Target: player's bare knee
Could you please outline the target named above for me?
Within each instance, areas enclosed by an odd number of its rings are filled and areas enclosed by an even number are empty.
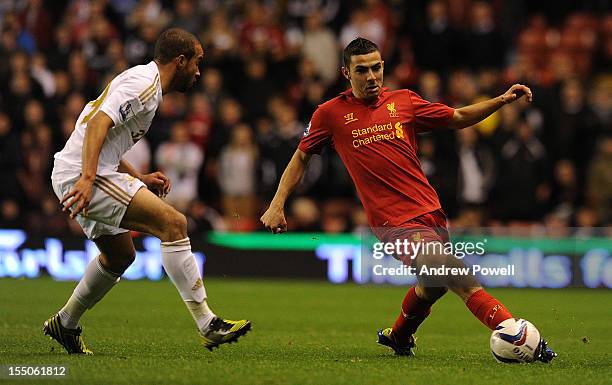
[[[118,275],[122,275],[129,266],[134,262],[135,258],[135,249],[118,252],[113,253],[113,255],[106,255],[105,253],[101,253],[99,257],[101,265],[107,270],[114,274]]]
[[[448,289],[445,287],[431,287],[426,289],[429,297],[432,299],[436,299],[436,300],[440,298],[448,292]]]
[[[444,295],[445,295],[448,290],[446,287],[434,287],[420,286],[416,286],[415,290],[418,296],[421,298],[431,302],[435,302]]]
[[[112,272],[118,275],[122,275],[129,267],[134,261],[135,257],[130,258],[128,257],[129,258],[124,258],[120,259],[114,264],[114,268]]]
[[[127,251],[120,257],[122,262],[125,266],[126,269],[134,262],[136,257],[136,253],[134,249]]]
[[[169,242],[178,240],[183,239],[187,237],[187,221],[186,216],[176,210],[172,209],[172,210],[168,212],[165,218],[164,224],[163,233],[161,240],[165,242]]]

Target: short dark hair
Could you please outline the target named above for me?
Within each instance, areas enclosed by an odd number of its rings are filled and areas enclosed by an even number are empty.
[[[359,37],[350,42],[343,51],[343,65],[348,68],[351,62],[351,57],[355,55],[362,55],[374,52],[379,50],[378,46],[373,42],[367,39]]]
[[[178,28],[171,28],[162,32],[158,38],[155,45],[154,58],[162,64],[167,64],[175,58],[183,54],[189,61],[195,54],[195,45],[200,43],[197,37],[188,31]]]

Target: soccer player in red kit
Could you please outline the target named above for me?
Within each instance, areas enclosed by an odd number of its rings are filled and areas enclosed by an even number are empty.
[[[410,90],[391,91],[383,87],[383,72],[384,64],[377,46],[367,39],[356,38],[343,51],[343,74],[352,87],[317,108],[296,151],[283,174],[276,193],[268,209],[261,218],[262,223],[274,233],[285,232],[287,228],[284,212],[285,201],[301,179],[312,154],[319,153],[325,145],[332,145],[340,156],[355,184],[370,225],[377,237],[383,241],[402,239],[444,243],[448,241],[446,218],[436,193],[423,173],[417,156],[416,133],[442,128],[461,129],[481,121],[506,104],[514,102],[524,95],[530,103],[533,94],[527,86],[516,84],[501,96],[458,109],[426,101]],[[446,277],[444,281],[429,281],[424,277],[419,275],[417,285],[409,290],[402,303],[401,312],[393,327],[378,331],[378,342],[391,348],[399,355],[413,355],[414,333],[429,314],[433,304],[450,289],[462,298],[469,310],[483,323],[491,329],[512,316],[504,305],[485,291],[473,276]],[[464,267],[463,262],[455,257],[441,254],[420,254],[409,259],[399,258],[408,265],[435,267],[440,266]],[[542,339],[538,356],[541,361],[549,362],[555,355]]]

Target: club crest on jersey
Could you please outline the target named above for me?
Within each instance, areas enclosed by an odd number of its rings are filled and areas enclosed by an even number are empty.
[[[305,128],[303,133],[303,137],[305,137],[309,134],[311,127],[311,122],[310,120],[308,124]]]
[[[348,124],[356,121],[359,119],[354,117],[354,113],[349,113],[345,115],[344,114],[345,124]]]
[[[120,105],[119,112],[121,116],[122,121],[125,121],[130,117],[134,115],[134,112],[132,107],[131,100]]]
[[[396,102],[394,102],[387,104],[386,107],[389,111],[389,117],[398,117],[398,114],[396,110],[395,103]]]

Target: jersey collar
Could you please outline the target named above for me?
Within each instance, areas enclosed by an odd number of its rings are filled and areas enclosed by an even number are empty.
[[[349,101],[360,104],[370,107],[377,107],[381,105],[385,99],[385,93],[390,89],[387,87],[382,87],[377,99],[375,103],[369,104],[364,101],[364,100],[357,98],[353,95],[352,88],[350,88],[339,94]]]
[[[161,77],[157,63],[153,60],[148,64],[151,65],[154,70],[159,77],[160,79],[159,85],[158,86],[161,92],[160,93],[160,105],[163,100],[163,90],[161,84]]]

